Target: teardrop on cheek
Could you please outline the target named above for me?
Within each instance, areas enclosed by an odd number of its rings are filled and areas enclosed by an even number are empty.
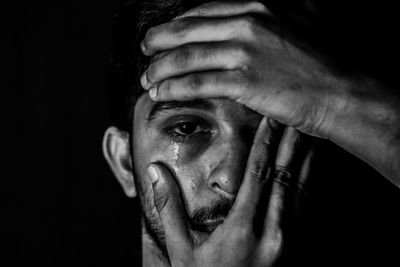
[[[205,153],[209,146],[207,144],[203,142],[203,143],[188,144],[184,145],[180,145],[178,150],[177,153],[176,161],[178,165],[185,165],[194,164],[198,163],[201,159],[202,157],[207,156]]]
[[[181,147],[182,146],[176,143],[173,146],[173,152],[172,154],[173,164],[175,168],[177,167],[179,159],[179,155]]]

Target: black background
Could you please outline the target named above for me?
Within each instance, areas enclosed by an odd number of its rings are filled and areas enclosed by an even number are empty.
[[[2,52],[2,62],[5,66],[1,83],[4,94],[3,128],[3,169],[0,182],[1,198],[0,236],[1,250],[0,265],[44,265],[59,266],[72,264],[125,266],[140,264],[140,234],[138,205],[136,201],[126,198],[103,160],[101,149],[102,135],[109,122],[106,100],[105,81],[111,30],[111,17],[123,1],[7,1],[3,20],[2,43],[6,45]],[[343,264],[389,266],[399,266],[398,243],[400,239],[399,220],[400,193],[397,189],[367,166],[335,147],[325,143],[324,156],[319,159],[316,180],[310,188],[309,203],[299,236],[300,247],[295,255],[296,265],[335,266]],[[326,1],[314,5],[288,1],[272,1],[272,6],[291,17],[298,12],[308,18],[318,27],[313,38],[321,41],[321,47],[346,65],[351,64],[396,86],[398,54],[396,38],[398,33],[396,8],[380,2],[370,3],[363,1]],[[295,17],[294,21],[300,26],[304,16]]]
[[[6,157],[11,160],[10,172],[2,174],[5,185],[1,188],[5,193],[5,212],[1,228],[2,242],[8,263],[37,264],[54,266],[76,264],[94,265],[103,264],[117,266],[138,263],[142,254],[138,250],[140,239],[139,214],[136,202],[127,198],[113,177],[103,158],[101,147],[103,133],[109,123],[105,93],[106,64],[108,60],[111,20],[112,15],[120,5],[120,1],[105,1],[43,1],[9,2],[4,26],[10,30],[6,39],[11,49],[6,51],[8,89],[12,94],[12,109],[7,111],[6,117],[12,116],[10,122],[12,126],[4,125],[13,134],[3,142],[13,146]]]

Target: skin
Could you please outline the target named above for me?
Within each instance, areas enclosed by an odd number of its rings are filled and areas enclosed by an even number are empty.
[[[283,124],[293,127],[306,134],[328,139],[367,162],[393,183],[400,187],[400,102],[398,94],[368,77],[354,78],[346,78],[334,74],[317,59],[270,31],[269,26],[279,27],[279,23],[263,5],[256,2],[246,3],[221,3],[216,2],[203,5],[188,12],[168,23],[151,28],[147,33],[141,45],[144,54],[153,57],[152,63],[141,77],[142,86],[150,91],[150,95],[154,101],[225,97],[240,103],[261,114],[272,118]]]
[[[135,108],[133,146],[134,167],[138,177],[148,177],[144,179],[137,179],[142,197],[146,201],[144,206],[151,207],[151,212],[146,215],[155,217],[159,228],[161,224],[153,203],[151,184],[146,168],[149,163],[154,162],[162,163],[173,175],[176,179],[184,199],[186,214],[192,214],[198,207],[209,206],[216,199],[223,198],[233,202],[241,182],[246,161],[252,141],[248,136],[240,135],[240,131],[244,129],[254,133],[262,117],[257,113],[244,114],[241,105],[225,100],[211,100],[216,108],[215,112],[211,112],[195,109],[169,110],[164,112],[150,123],[145,120],[153,103],[147,95],[138,101]],[[187,141],[179,141],[162,133],[162,127],[167,124],[169,119],[175,120],[167,126],[177,123],[197,121],[199,117],[206,122],[208,129],[204,126],[198,125],[199,135]],[[198,243],[202,242],[208,233],[191,231],[191,236]],[[200,133],[207,130],[215,133]]]
[[[115,175],[129,197],[139,195],[147,221],[151,223],[153,231],[159,234],[151,237],[145,228],[144,237],[144,262],[146,266],[241,266],[245,265],[258,266],[270,266],[282,257],[283,243],[286,237],[282,230],[287,218],[283,216],[283,209],[291,210],[300,199],[298,190],[288,190],[292,187],[296,188],[298,183],[305,183],[308,176],[310,153],[299,147],[303,143],[301,134],[293,128],[286,128],[248,109],[234,101],[226,99],[211,99],[207,100],[214,106],[214,110],[187,108],[163,110],[149,122],[148,117],[155,102],[146,94],[139,98],[135,106],[135,114],[133,123],[134,133],[131,137],[111,126],[105,134],[103,147],[105,156]],[[195,210],[201,207],[211,206],[214,200],[223,198],[229,202],[229,213],[224,214],[221,221],[216,221],[199,230],[191,225],[192,216]],[[174,131],[181,132],[181,128],[176,126],[179,122],[197,122],[191,133],[183,141],[165,133],[165,126],[174,126]],[[288,184],[277,183],[274,170],[291,171],[292,176],[285,180]],[[129,147],[129,137],[133,145],[133,159]],[[165,258],[161,252],[164,247],[170,260]],[[200,118],[206,123],[197,123]]]
[[[283,211],[292,205],[288,201],[291,190],[283,183],[276,182],[276,175],[270,169],[291,170],[295,160],[309,162],[303,158],[297,159],[298,130],[307,134],[329,139],[367,162],[399,187],[400,146],[399,141],[399,97],[375,81],[365,77],[356,80],[337,76],[315,58],[268,30],[268,25],[255,18],[254,13],[273,23],[279,24],[263,5],[256,3],[211,3],[192,10],[170,22],[150,29],[141,46],[144,54],[152,57],[152,63],[141,79],[142,85],[154,101],[227,98],[256,112],[288,126],[277,150],[271,145],[277,143],[277,130],[266,120],[261,123],[251,148],[241,150],[241,144],[238,140],[220,141],[207,146],[207,142],[198,142],[206,147],[191,148],[180,145],[166,145],[155,132],[146,132],[134,139],[134,166],[132,166],[126,135],[113,128],[109,129],[105,138],[105,151],[106,157],[128,195],[134,196],[137,189],[149,217],[154,217],[157,226],[162,226],[165,237],[165,246],[172,266],[272,266],[281,258],[285,236]],[[230,212],[214,230],[204,234],[196,234],[190,227],[190,215],[197,207],[210,204],[209,200],[221,193],[234,201]],[[234,124],[240,122],[236,112],[228,108],[221,118]],[[217,170],[232,173],[212,177],[214,167],[227,163]],[[237,166],[243,166],[244,173],[232,172]],[[231,137],[234,131],[226,131],[223,139]],[[220,190],[229,183],[235,190]],[[133,182],[133,168],[136,172],[137,188]],[[220,159],[233,154],[236,158]],[[240,153],[229,153],[237,148]],[[235,114],[229,121],[229,114]]]

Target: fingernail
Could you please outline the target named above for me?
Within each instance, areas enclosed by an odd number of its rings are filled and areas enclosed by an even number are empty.
[[[141,77],[140,80],[141,84],[144,89],[149,89],[147,88],[148,84],[147,77],[147,73],[145,72],[144,72]]]
[[[155,167],[154,167],[150,165],[150,166],[147,167],[147,168],[151,181],[153,184],[157,182],[159,178],[159,176],[158,172]]]
[[[149,96],[152,98],[155,98],[157,95],[157,86],[153,86],[150,90],[149,92]]]

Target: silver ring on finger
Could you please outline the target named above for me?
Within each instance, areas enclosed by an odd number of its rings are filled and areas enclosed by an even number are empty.
[[[289,169],[286,168],[281,166],[276,166],[275,170],[274,181],[279,183],[282,185],[286,186],[290,186],[291,175]]]

